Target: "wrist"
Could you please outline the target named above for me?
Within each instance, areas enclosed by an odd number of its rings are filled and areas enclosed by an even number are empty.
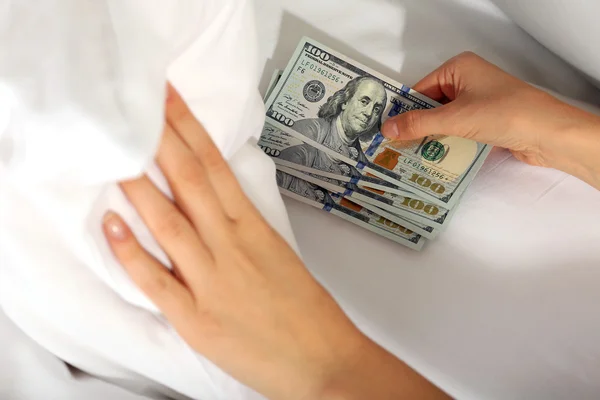
[[[353,399],[350,395],[352,391],[348,384],[348,379],[353,379],[360,374],[361,364],[361,359],[372,351],[372,342],[349,321],[346,323],[339,323],[322,330],[323,335],[311,336],[309,340],[302,339],[298,347],[299,352],[292,357],[286,356],[272,375],[280,379],[269,379],[268,385],[273,390],[265,393],[274,399],[323,400]],[[282,378],[287,383],[282,385]]]
[[[365,359],[371,355],[374,349],[375,344],[357,329],[350,337],[346,336],[343,341],[343,344],[337,344],[337,348],[334,353],[336,355],[320,365],[320,368],[313,369],[315,373],[312,383],[312,393],[305,400],[350,400],[355,398],[357,394],[352,386],[357,379],[361,380],[363,375],[361,371],[365,364]]]
[[[547,142],[544,156],[547,161],[548,166],[560,170],[576,177],[600,190],[600,117],[590,113],[571,106],[566,106],[570,108],[568,115],[568,122],[558,124]]]
[[[372,363],[366,360],[373,357],[373,352],[378,351],[375,344],[366,337],[363,336],[352,351],[346,353],[344,359],[340,359],[338,365],[329,372],[319,386],[316,395],[313,399],[326,400],[351,400],[356,398],[360,398],[361,393],[355,387],[360,384],[358,383],[367,379],[364,367]]]
[[[324,381],[317,396],[312,398],[322,400],[362,400],[367,398],[382,399],[448,399],[447,395],[402,361],[369,339],[364,337],[361,346],[357,347],[355,353],[350,355],[334,373],[329,375],[328,380]]]

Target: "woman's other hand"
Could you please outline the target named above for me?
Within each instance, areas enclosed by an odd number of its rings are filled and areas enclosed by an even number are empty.
[[[113,213],[107,214],[104,221],[105,232],[114,253],[139,287],[159,308],[185,341],[193,348],[240,381],[273,399],[366,398],[421,398],[436,397],[444,395],[408,367],[368,339],[353,325],[333,299],[315,280],[292,249],[266,222],[243,192],[227,164],[202,126],[193,116],[179,95],[171,88],[167,107],[165,128],[157,159],[174,195],[174,202],[163,195],[147,177],[122,183],[122,189],[174,265],[172,273],[142,248],[120,217]]]

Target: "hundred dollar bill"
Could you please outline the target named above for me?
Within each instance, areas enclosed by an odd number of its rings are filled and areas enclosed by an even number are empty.
[[[278,177],[278,184],[280,188],[286,188],[304,185],[306,181],[329,191],[337,194],[374,212],[382,216],[415,232],[428,239],[434,239],[438,234],[440,230],[409,219],[401,215],[396,214],[394,209],[386,204],[382,203],[371,197],[369,193],[358,188],[353,189],[348,189],[330,182],[324,181],[308,174],[283,166],[277,166],[278,173],[283,172],[285,176]],[[299,184],[295,180],[302,180]]]
[[[263,128],[260,139],[257,144],[265,153],[273,158],[276,164],[287,166],[295,169],[320,176],[355,184],[360,188],[381,190],[402,195],[406,195],[410,193],[409,191],[402,189],[388,182],[369,174],[364,175],[356,168],[347,163],[342,162],[315,148],[314,151],[318,152],[320,156],[334,160],[336,162],[323,164],[322,163],[314,164],[312,167],[277,158],[281,152],[286,148],[305,143],[300,140],[266,122]],[[275,70],[271,79],[264,100],[266,100],[270,95],[281,77],[283,70]]]
[[[309,38],[303,38],[298,46],[279,81],[266,102],[267,122],[307,143],[291,150],[283,157],[308,166],[315,162],[317,156],[311,148],[315,148],[356,167],[364,172],[373,174],[413,193],[419,197],[449,209],[454,207],[462,193],[477,173],[492,147],[462,138],[439,135],[412,141],[391,141],[383,137],[380,131],[383,120],[410,110],[435,108],[440,104],[406,86],[380,74],[337,52]]]
[[[283,71],[284,70],[276,69],[273,74],[269,83],[267,90],[263,99],[264,100],[268,99],[268,98],[272,92],[282,75]]]
[[[273,158],[276,164],[290,167],[295,169],[314,174],[355,184],[359,187],[364,188],[371,188],[401,195],[406,195],[410,192],[391,183],[371,175],[364,174],[355,167],[336,158],[322,151],[315,148],[310,148],[317,156],[314,162],[309,166],[298,162],[297,157],[286,157],[288,148],[295,148],[306,143],[289,134],[279,129],[266,122],[264,126],[259,140],[258,145],[266,154]],[[327,160],[327,162],[320,162],[320,160]],[[283,153],[284,157],[280,157]]]
[[[282,160],[280,155],[290,148],[295,148],[303,142],[280,130],[266,123],[258,144],[265,153],[273,158],[278,167],[289,167],[296,171],[301,171],[319,179],[338,186],[342,186],[360,196],[367,196],[366,201],[379,207],[419,223],[428,225],[435,228],[441,228],[446,226],[454,214],[454,209],[450,210],[443,207],[421,199],[409,192],[377,178],[361,176],[355,168],[347,164],[333,159],[320,150],[314,149],[315,154],[328,162],[315,161],[312,168],[305,167],[292,161]],[[300,179],[306,179],[300,175]]]
[[[426,239],[432,240],[435,239],[440,232],[440,230],[428,230],[430,227],[409,221],[406,219],[370,204],[357,199],[352,199],[351,201],[356,204],[367,209],[384,218],[408,229],[413,231],[421,236]]]
[[[439,226],[435,228],[420,220],[418,222],[410,217],[414,216],[402,209],[394,207],[392,202],[376,193],[361,189],[351,184],[347,186],[342,185],[334,180],[313,175],[284,166],[277,166],[277,170],[286,174],[285,179],[279,179],[279,186],[283,188],[293,187],[299,184],[303,185],[305,181],[319,186],[331,192],[339,194],[351,200],[361,204],[375,212],[422,235],[428,239],[433,239],[438,235],[441,230]],[[382,214],[384,211],[386,215]]]
[[[305,181],[306,184],[287,189],[279,188],[282,194],[316,208],[321,209],[386,238],[415,250],[421,250],[425,241],[422,236],[367,209],[334,193],[330,192],[325,189]],[[282,172],[278,172],[278,178],[285,174]]]
[[[337,159],[335,163],[328,163],[324,164],[320,163],[314,164],[312,167],[277,158],[281,151],[292,146],[305,143],[285,132],[272,126],[267,121],[264,126],[259,140],[257,144],[266,154],[271,156],[277,164],[291,167],[295,169],[314,174],[355,184],[361,188],[373,189],[386,191],[403,195],[410,193],[406,190],[401,189],[391,183],[383,180],[372,175],[363,175],[358,169]],[[270,95],[281,77],[283,70],[276,69],[272,76],[264,98],[265,101]],[[320,156],[325,158],[334,159],[316,148],[313,150],[321,154]]]

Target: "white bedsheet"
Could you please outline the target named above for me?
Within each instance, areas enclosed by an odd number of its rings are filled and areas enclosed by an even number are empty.
[[[0,400],[104,400],[108,399],[123,400],[143,400],[144,397],[136,395],[118,387],[88,376],[80,375],[75,379],[73,372],[66,365],[23,334],[4,314],[0,313],[0,343],[2,354],[0,365]]]
[[[259,138],[265,109],[258,89],[259,68],[253,3],[248,0],[182,0],[167,2],[160,0],[106,0],[101,2],[74,0],[51,0],[38,7],[25,0],[8,3],[10,13],[0,14],[10,27],[0,31],[0,48],[4,42],[12,58],[0,57],[0,110],[7,111],[9,123],[0,127],[0,305],[7,316],[35,342],[77,368],[145,394],[165,394],[177,398],[227,399],[236,398],[251,399],[256,395],[190,349],[164,320],[153,313],[155,307],[147,300],[116,261],[101,231],[101,217],[110,209],[122,215],[146,249],[165,263],[169,262],[115,182],[143,171],[167,193],[166,181],[155,165],[150,165],[163,122],[161,117],[165,96],[165,74],[181,92],[196,116],[202,121],[255,205],[283,236],[293,243],[289,221],[274,178],[275,168],[269,157],[247,140]],[[78,54],[64,66],[64,54]],[[65,48],[76,32],[79,42]],[[135,79],[126,78],[134,70]]]
[[[295,234],[310,269],[321,279],[365,331],[460,399],[596,399],[600,397],[600,318],[598,314],[600,275],[600,193],[562,172],[524,166],[502,151],[494,151],[473,184],[448,230],[419,254],[383,240],[337,218],[286,199]],[[286,11],[280,12],[279,1],[263,1],[262,14],[283,24],[262,24],[263,50],[268,59],[267,70],[283,63],[300,35],[307,34],[410,85],[451,56],[464,50],[473,50],[521,78],[575,98],[598,102],[600,94],[573,69],[524,33],[488,1],[360,1],[326,2],[314,0],[298,2],[284,1]],[[560,2],[533,1],[547,24],[554,6],[554,30],[583,34],[592,32],[592,26],[568,26],[569,20],[560,19]],[[589,2],[580,1],[573,5],[580,13]],[[544,27],[537,27],[538,38],[542,39]],[[504,0],[503,8],[518,3]]]
[[[593,399],[600,394],[600,344],[596,333],[600,331],[600,321],[596,308],[599,302],[600,252],[597,247],[600,237],[600,194],[586,185],[559,172],[523,166],[501,151],[494,152],[470,189],[448,231],[418,254],[294,201],[285,201],[306,264],[337,298],[362,329],[460,399]],[[306,34],[410,85],[450,56],[464,50],[473,50],[520,77],[574,98],[595,102],[599,97],[597,90],[567,63],[559,59],[511,22],[487,0],[331,0],[257,0],[261,57],[265,61],[261,87],[263,91],[274,68],[283,67],[300,37]],[[10,324],[1,323],[4,335],[0,376],[0,398],[15,399],[137,398],[97,381],[75,382],[64,371],[64,366],[27,340],[21,339]],[[34,386],[43,375],[49,383],[40,390],[23,390],[29,383]]]

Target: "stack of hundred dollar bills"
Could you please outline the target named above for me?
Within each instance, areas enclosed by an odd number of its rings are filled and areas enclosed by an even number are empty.
[[[415,250],[420,250],[427,239],[434,239],[449,224],[461,198],[491,150],[491,146],[465,139],[447,136],[432,136],[412,141],[389,140],[381,135],[381,126],[385,119],[411,110],[435,108],[440,104],[396,81],[374,71],[310,38],[303,38],[284,71],[276,71],[266,95],[266,121],[258,144],[265,153],[274,159],[277,167],[277,183],[282,194],[345,219],[357,225]]]

